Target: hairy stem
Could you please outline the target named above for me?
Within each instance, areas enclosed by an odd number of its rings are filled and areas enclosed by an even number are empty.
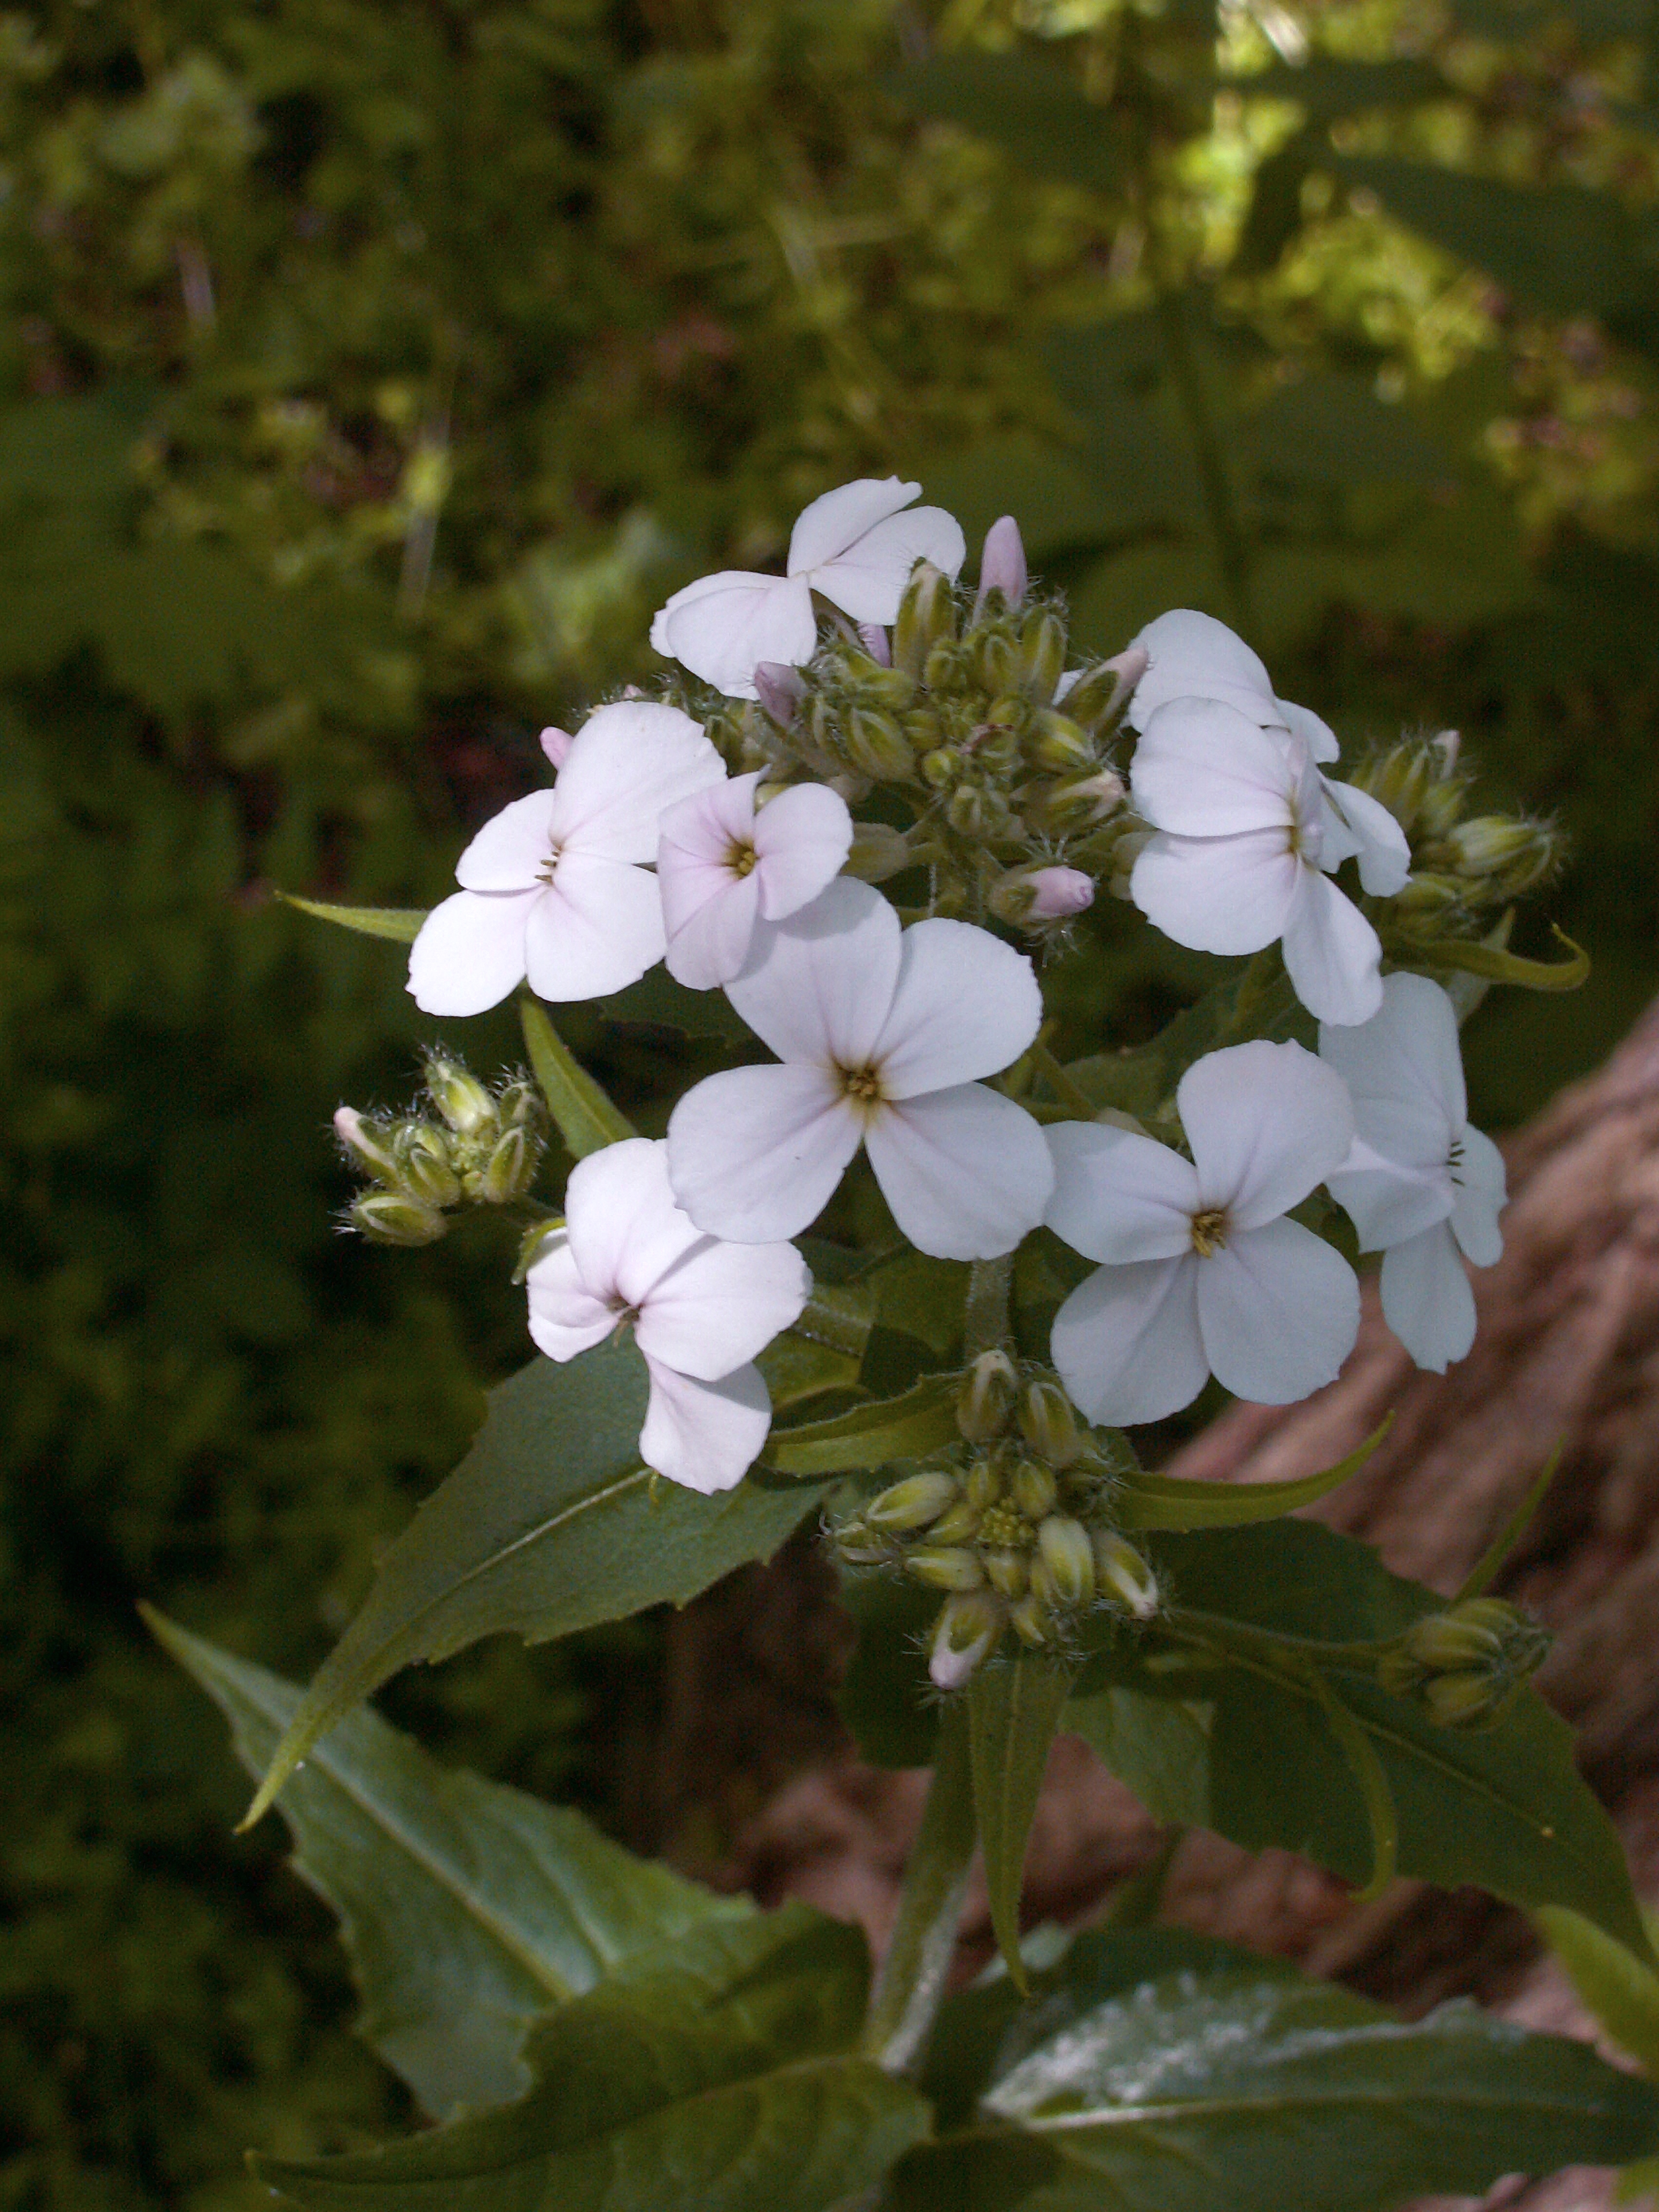
[[[943,1712],[939,1749],[921,1826],[903,1877],[897,1917],[890,1943],[876,1980],[862,2040],[863,2051],[890,2073],[904,2072],[921,2057],[945,1991],[975,1838],[966,1700],[956,1699]]]
[[[1013,1261],[1012,1254],[972,1262],[964,1320],[964,1354],[969,1363],[984,1352],[998,1349],[1006,1343],[1010,1332],[1009,1305]]]

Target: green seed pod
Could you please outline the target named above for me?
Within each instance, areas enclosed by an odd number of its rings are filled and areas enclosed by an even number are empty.
[[[1031,1522],[1042,1522],[1054,1510],[1059,1492],[1053,1469],[1041,1461],[1025,1458],[1017,1463],[1011,1480],[1011,1498],[1020,1514]]]
[[[1019,1430],[1032,1450],[1052,1467],[1061,1469],[1073,1466],[1084,1452],[1085,1444],[1070,1399],[1056,1377],[1039,1375],[1027,1380],[1021,1391],[1017,1411]]]
[[[442,1212],[390,1190],[363,1194],[349,1209],[349,1224],[373,1241],[388,1245],[411,1248],[429,1244],[445,1236],[449,1224]]]
[[[1069,1516],[1052,1515],[1042,1522],[1037,1532],[1039,1555],[1047,1568],[1060,1604],[1069,1607],[1089,1605],[1096,1590],[1096,1565],[1090,1535],[1081,1522]]]
[[[1089,775],[1099,766],[1094,743],[1077,722],[1060,711],[1045,708],[1033,715],[1029,751],[1034,765],[1052,775],[1068,776]]]
[[[425,1085],[431,1101],[450,1129],[460,1136],[475,1136],[495,1128],[498,1120],[496,1103],[486,1088],[460,1064],[434,1055],[426,1059]]]
[[[1023,1598],[1028,1587],[1029,1556],[1023,1551],[1001,1548],[985,1548],[979,1554],[987,1577],[994,1589],[1002,1596],[1011,1601]]]
[[[915,762],[912,749],[892,716],[855,707],[846,715],[842,733],[842,750],[848,762],[857,771],[876,781],[906,782],[915,775]]]
[[[1154,1617],[1161,1604],[1161,1592],[1151,1566],[1133,1546],[1115,1530],[1096,1530],[1091,1543],[1101,1595],[1112,1603],[1121,1606],[1139,1621]]]
[[[954,1474],[940,1470],[923,1470],[885,1489],[863,1508],[863,1517],[872,1528],[883,1531],[907,1532],[931,1526],[961,1498],[961,1483]]]
[[[1050,1640],[1050,1620],[1045,1607],[1034,1595],[1029,1595],[1011,1607],[1008,1616],[1009,1622],[1023,1643],[1032,1648],[1043,1648]]]
[[[956,618],[951,585],[941,571],[925,561],[915,568],[901,602],[892,635],[893,664],[895,668],[915,678],[921,676],[931,648],[939,641],[956,637]]]
[[[446,1139],[436,1128],[423,1123],[407,1123],[398,1133],[392,1147],[402,1187],[422,1204],[441,1207],[457,1204],[462,1194],[462,1185],[453,1166]]]
[[[957,1393],[956,1409],[957,1427],[969,1443],[989,1443],[1002,1434],[1006,1427],[1017,1393],[1018,1379],[1013,1364],[1006,1352],[995,1348],[979,1354],[969,1368]]]
[[[991,1654],[1000,1638],[1006,1616],[1002,1604],[987,1594],[953,1595],[940,1610],[930,1638],[929,1674],[936,1686],[947,1692],[960,1687]]]
[[[1044,702],[1051,700],[1063,670],[1067,643],[1066,627],[1051,608],[1036,608],[1028,615],[1022,629],[1018,665],[1024,687],[1032,696]]]
[[[924,1546],[914,1548],[906,1554],[904,1563],[910,1574],[930,1587],[951,1592],[966,1592],[982,1588],[985,1577],[977,1553],[963,1547]]]
[[[930,1537],[934,1543],[951,1547],[970,1545],[981,1531],[981,1511],[964,1496],[951,1505],[933,1526]]]
[[[487,1204],[501,1205],[524,1196],[534,1178],[541,1151],[540,1141],[521,1125],[507,1128],[491,1152],[479,1177],[478,1196]]]

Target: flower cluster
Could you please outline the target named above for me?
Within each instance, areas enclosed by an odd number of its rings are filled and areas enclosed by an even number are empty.
[[[839,1525],[843,1558],[897,1566],[946,1596],[932,1647],[934,1680],[955,1686],[1012,1630],[1030,1645],[1060,1643],[1091,1607],[1146,1620],[1161,1602],[1149,1568],[1112,1518],[1127,1426],[1188,1406],[1212,1376],[1241,1398],[1287,1403],[1334,1379],[1355,1341],[1360,1290],[1341,1240],[1381,1254],[1383,1315],[1418,1364],[1440,1369],[1468,1352],[1475,1316],[1467,1269],[1499,1258],[1503,1161],[1468,1121],[1454,1002],[1436,975],[1503,961],[1490,911],[1547,871],[1555,845],[1539,824],[1468,816],[1455,739],[1410,740],[1337,777],[1338,741],[1318,715],[1277,696],[1261,660],[1218,621],[1188,610],[1162,615],[1112,658],[1073,665],[1061,605],[1030,587],[1017,528],[1005,518],[988,536],[976,591],[957,586],[965,548],[955,521],[894,477],[842,486],[799,516],[781,578],[723,571],[673,595],[651,635],[683,672],[663,699],[629,694],[542,740],[556,778],[487,822],[460,856],[457,891],[425,919],[410,951],[410,990],[433,1013],[479,1012],[521,987],[550,1001],[609,996],[663,960],[678,987],[723,992],[761,1047],[688,1090],[659,1141],[623,1140],[583,1159],[569,1176],[562,1220],[532,1231],[526,1267],[532,1335],[561,1362],[630,1327],[650,1377],[641,1455],[659,1474],[704,1492],[734,1485],[766,1447],[772,1410],[757,1358],[803,1314],[811,1281],[796,1249],[860,1153],[901,1236],[923,1255],[991,1264],[1042,1227],[1092,1265],[1058,1309],[1045,1367],[990,1349],[963,1376],[957,1448],[890,1480]],[[1181,945],[1253,957],[1215,1036],[1143,1123],[1091,1101],[1085,1060],[1067,1072],[1048,1056],[1039,969],[1103,885]],[[378,1183],[351,1213],[368,1234],[412,1244],[441,1233],[447,1206],[522,1195],[542,1141],[522,1084],[493,1097],[449,1061],[432,1061],[428,1085],[442,1123],[340,1115],[341,1138]]]

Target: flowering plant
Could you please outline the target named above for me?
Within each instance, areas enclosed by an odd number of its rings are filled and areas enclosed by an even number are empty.
[[[1461,1359],[1475,1328],[1468,1273],[1501,1252],[1502,1157],[1467,1121],[1457,1025],[1492,982],[1561,988],[1584,971],[1510,951],[1510,907],[1553,860],[1548,825],[1477,815],[1450,732],[1337,766],[1338,740],[1218,622],[1174,611],[1106,660],[1074,665],[1060,603],[1030,586],[1012,523],[992,530],[970,593],[957,526],[896,479],[842,486],[800,516],[783,579],[728,572],[676,593],[652,631],[679,672],[544,739],[556,776],[480,829],[431,915],[312,910],[410,947],[410,990],[429,1013],[463,1017],[519,991],[530,1071],[489,1086],[434,1049],[423,1111],[335,1121],[365,1182],[349,1224],[388,1246],[429,1243],[475,1205],[513,1224],[537,1359],[495,1393],[477,1443],[385,1556],[367,1603],[304,1694],[159,1622],[158,1632],[224,1704],[261,1781],[250,1818],[280,1802],[356,1953],[370,2035],[441,2126],[381,2151],[258,2169],[300,2204],[777,2208],[1352,2207],[1656,2148],[1659,2095],[1576,2046],[1450,2008],[1411,2026],[1283,1966],[1155,1926],[1154,1889],[1130,1884],[1105,1926],[1066,1939],[1021,1936],[1021,1867],[1047,1752],[1060,1728],[1080,1733],[1163,1823],[1303,1851],[1372,1896],[1400,1873],[1577,1917],[1638,1977],[1654,1964],[1615,1834],[1574,1771],[1569,1735],[1528,1686],[1547,1641],[1519,1610],[1484,1594],[1516,1529],[1450,1599],[1391,1577],[1361,1546],[1292,1518],[1364,1459],[1279,1485],[1202,1485],[1146,1469],[1130,1431],[1189,1407],[1207,1385],[1282,1404],[1332,1381],[1356,1340],[1359,1252],[1381,1251],[1382,1314],[1419,1366]],[[396,1669],[505,1630],[543,1638],[687,1596],[817,1518],[860,1633],[842,1707],[869,1757],[933,1768],[927,1812],[874,1989],[860,1935],[795,1906],[769,1914],[639,1863],[566,1814],[432,1764],[360,1707]],[[1071,1034],[1055,979],[1091,957],[1084,915],[1102,891],[1218,963],[1212,989],[1150,1043]],[[637,1133],[561,1038],[544,1004],[625,994],[662,961],[652,1015],[723,1039],[728,1063],[689,1087],[655,1138]],[[948,1984],[963,1883],[980,1849],[1003,1971],[964,1990]],[[554,1132],[568,1164],[557,1200],[535,1194]]]

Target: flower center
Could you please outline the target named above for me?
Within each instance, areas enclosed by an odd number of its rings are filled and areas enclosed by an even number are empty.
[[[878,1069],[866,1065],[857,1068],[843,1067],[839,1069],[843,1095],[867,1117],[884,1102],[884,1097]]]
[[[562,847],[556,843],[551,846],[548,855],[538,871],[538,879],[544,884],[550,884],[554,880],[562,855]]]
[[[1215,1208],[1203,1211],[1193,1215],[1190,1221],[1190,1232],[1193,1249],[1201,1258],[1212,1256],[1227,1244],[1230,1231],[1229,1218],[1225,1209]]]
[[[734,840],[728,851],[726,864],[735,878],[742,879],[749,876],[757,866],[757,856],[752,844]]]

